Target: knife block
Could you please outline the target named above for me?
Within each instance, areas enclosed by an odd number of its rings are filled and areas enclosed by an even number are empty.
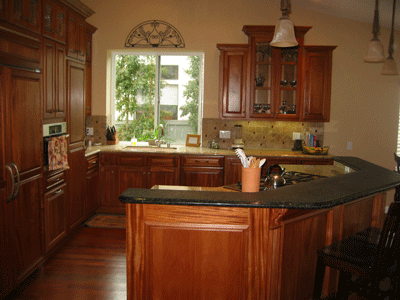
[[[107,145],[114,145],[119,143],[118,133],[117,132],[113,135],[112,139],[113,137],[113,140],[109,140],[107,141]]]

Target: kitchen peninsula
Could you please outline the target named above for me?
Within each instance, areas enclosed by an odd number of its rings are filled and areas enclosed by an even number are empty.
[[[127,257],[128,299],[283,299],[311,299],[316,261],[316,250],[370,226],[380,227],[383,223],[386,191],[400,185],[400,174],[354,157],[334,157],[335,164],[342,164],[353,172],[256,193],[222,192],[220,187],[215,191],[144,189],[128,189],[120,197],[121,202],[126,203],[127,221]],[[337,273],[330,271],[325,278],[324,294],[332,293],[335,289]],[[319,166],[319,168],[332,168],[332,166]]]

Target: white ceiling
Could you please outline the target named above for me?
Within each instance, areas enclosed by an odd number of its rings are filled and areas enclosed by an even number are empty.
[[[375,5],[375,0],[291,0],[292,10],[297,6],[323,13],[355,20],[372,24],[373,20]],[[380,26],[391,28],[393,2],[392,0],[379,0],[379,10]],[[395,29],[400,31],[400,1],[396,1],[395,24]],[[275,1],[280,2],[280,0]]]

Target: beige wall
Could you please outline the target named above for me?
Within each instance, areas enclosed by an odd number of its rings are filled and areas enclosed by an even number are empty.
[[[399,99],[399,76],[380,76],[382,65],[363,63],[366,46],[371,37],[372,25],[320,14],[293,6],[291,18],[297,26],[314,26],[306,35],[305,44],[312,45],[338,45],[334,53],[332,87],[331,122],[325,125],[324,145],[331,145],[331,153],[337,155],[356,156],[391,169],[394,167],[393,154],[396,148]],[[106,81],[107,49],[124,49],[124,42],[131,30],[142,22],[155,19],[168,22],[179,30],[185,41],[187,51],[205,51],[205,91],[204,118],[218,118],[218,66],[219,52],[216,47],[216,43],[247,43],[247,37],[242,31],[243,25],[274,25],[280,16],[278,0],[154,0],[150,1],[138,0],[133,1],[119,0],[108,1],[102,0],[82,0],[85,4],[94,10],[95,14],[86,21],[99,28],[94,36],[93,71],[93,115],[106,115]],[[395,58],[400,64],[400,35],[395,35]],[[387,28],[381,28],[381,39],[386,50],[390,33]],[[353,150],[346,150],[347,142],[352,142]]]

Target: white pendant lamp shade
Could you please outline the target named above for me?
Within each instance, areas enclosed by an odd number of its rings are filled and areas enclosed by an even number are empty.
[[[286,16],[282,16],[279,20],[275,28],[274,36],[272,42],[269,44],[274,47],[294,47],[298,45],[298,43],[295,37],[295,34],[293,22]]]
[[[374,39],[374,38],[369,42],[366,54],[364,58],[364,62],[380,63],[385,61],[384,50],[382,45],[379,39]]]
[[[396,61],[391,57],[389,57],[385,60],[381,74],[384,75],[398,75],[397,66]]]

